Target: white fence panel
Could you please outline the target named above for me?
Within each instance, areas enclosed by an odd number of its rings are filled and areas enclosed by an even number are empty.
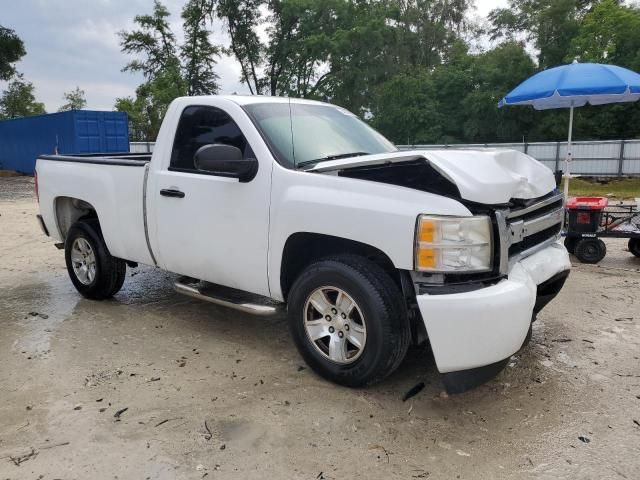
[[[590,176],[619,176],[623,175],[640,176],[640,140],[614,140],[610,141],[582,141],[574,142],[572,152],[573,161],[570,168],[572,174]],[[474,148],[501,148],[518,150],[531,155],[553,171],[564,169],[564,162],[567,152],[567,142],[537,142],[527,144],[519,143],[443,145],[399,145],[400,150],[413,149],[436,149],[459,148],[465,149]]]
[[[155,142],[130,142],[130,153],[149,153],[153,152],[153,147],[154,149]]]

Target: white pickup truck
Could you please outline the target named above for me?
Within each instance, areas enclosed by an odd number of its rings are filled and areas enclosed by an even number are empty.
[[[177,292],[259,315],[271,315],[286,307],[291,335],[303,359],[320,375],[342,385],[358,387],[383,379],[400,365],[410,344],[428,341],[447,390],[461,392],[493,377],[528,340],[536,313],[559,292],[571,268],[567,251],[559,241],[564,205],[551,171],[532,158],[516,151],[401,151],[359,119],[342,108],[314,101],[258,96],[207,96],[175,99],[168,110],[152,155],[41,156],[36,165],[41,227],[64,249],[70,279],[83,296],[98,300],[113,296],[124,284],[126,267],[148,264],[175,273]]]

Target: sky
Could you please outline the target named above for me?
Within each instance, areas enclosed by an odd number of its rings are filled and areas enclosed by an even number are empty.
[[[132,29],[134,15],[151,13],[153,0],[0,0],[0,25],[14,30],[24,42],[27,54],[17,65],[17,69],[35,86],[37,100],[44,102],[47,111],[54,112],[64,103],[63,94],[78,86],[85,91],[88,109],[112,110],[116,98],[134,95],[135,89],[143,80],[141,75],[120,71],[131,58],[121,53],[117,32]],[[240,70],[234,58],[223,57],[218,60],[217,72],[220,77],[221,94],[248,93],[247,88],[239,82]],[[173,30],[180,40],[182,27],[179,15],[185,0],[163,0],[172,15],[171,20]],[[506,5],[507,0],[476,0],[476,10],[473,16],[485,16],[491,9]],[[229,43],[220,23],[214,26],[213,41],[223,45]],[[0,91],[7,85],[0,81]]]

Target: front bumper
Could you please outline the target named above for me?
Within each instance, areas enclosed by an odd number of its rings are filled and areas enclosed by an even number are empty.
[[[507,278],[491,286],[463,293],[428,295],[417,295],[417,301],[431,345],[438,370],[445,373],[474,369],[499,363],[519,350],[525,340],[534,313],[558,293],[551,287],[544,292],[544,303],[539,298],[539,285],[543,288],[553,276],[561,278],[560,287],[566,276],[561,275],[570,269],[569,254],[559,241],[510,265],[508,271]]]

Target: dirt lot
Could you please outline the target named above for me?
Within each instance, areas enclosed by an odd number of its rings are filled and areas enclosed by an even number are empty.
[[[640,479],[640,261],[627,252],[625,242],[609,241],[609,254],[599,267],[576,264],[562,295],[538,316],[531,346],[514,358],[505,371],[489,384],[462,395],[445,396],[429,353],[413,350],[398,372],[383,384],[363,390],[349,390],[325,382],[306,369],[289,339],[284,318],[259,319],[180,296],[172,291],[172,276],[151,268],[130,269],[123,289],[112,301],[96,302],[83,299],[72,287],[64,267],[63,253],[41,234],[34,219],[36,207],[30,178],[0,178],[0,479],[130,479],[271,478],[275,479],[400,478],[494,479],[499,478]],[[405,403],[403,394],[423,380],[427,388]]]

